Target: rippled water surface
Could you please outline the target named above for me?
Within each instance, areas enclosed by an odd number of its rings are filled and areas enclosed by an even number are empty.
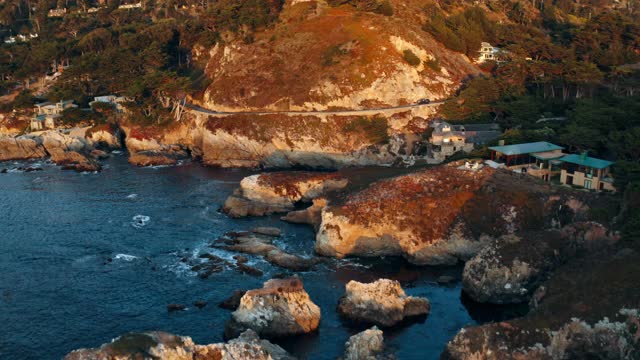
[[[44,171],[0,173],[0,359],[59,359],[75,348],[97,346],[121,334],[132,331],[161,330],[192,337],[198,343],[222,342],[223,327],[231,312],[215,306],[237,289],[257,288],[273,275],[284,272],[257,258],[252,258],[250,263],[266,272],[263,277],[252,277],[229,269],[205,279],[198,278],[179,259],[213,251],[206,244],[227,231],[247,229],[254,226],[277,226],[285,231],[279,244],[298,254],[313,255],[314,234],[309,227],[284,223],[274,217],[233,221],[217,211],[248,171],[211,169],[194,164],[161,168],[136,168],[128,165],[124,155],[111,157],[101,174],[79,174],[44,164]],[[459,276],[460,268],[415,268],[397,260],[351,260],[332,261],[301,275],[312,300],[322,308],[322,320],[318,334],[284,340],[280,343],[294,354],[305,359],[333,359],[342,354],[347,337],[360,330],[341,321],[335,311],[338,298],[344,293],[344,284],[352,279],[370,281],[382,276],[400,280],[409,294],[428,297],[432,303],[432,312],[426,321],[385,331],[385,340],[399,359],[436,359],[448,340],[463,326],[474,323],[483,317],[469,312],[460,300],[460,285],[438,286],[434,279],[443,274]],[[171,303],[187,304],[187,311],[167,313],[166,306]],[[202,298],[210,304],[200,311],[190,304]],[[0,163],[0,169],[21,166],[13,163]],[[230,259],[233,254],[215,250],[217,255]]]

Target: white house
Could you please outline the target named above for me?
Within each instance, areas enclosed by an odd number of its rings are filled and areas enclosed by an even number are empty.
[[[72,100],[65,100],[55,103],[48,102],[36,104],[34,110],[34,117],[31,121],[30,127],[32,131],[48,129],[52,129],[56,127],[56,120],[61,117],[63,111],[70,108],[77,108],[78,106],[74,104]]]
[[[110,95],[100,96],[94,97],[94,101],[90,102],[89,105],[92,106],[96,103],[107,103],[113,105],[117,112],[121,113],[125,113],[126,109],[123,104],[132,101],[132,99],[127,97],[122,96]]]
[[[481,63],[487,61],[498,61],[501,50],[497,47],[492,46],[491,44],[486,42],[482,42],[481,47],[479,51],[479,56],[476,60],[477,63]]]

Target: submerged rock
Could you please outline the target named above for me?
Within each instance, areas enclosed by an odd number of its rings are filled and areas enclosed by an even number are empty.
[[[242,297],[238,309],[232,313],[232,317],[225,326],[225,337],[231,338],[247,329],[251,329],[257,332],[260,336],[275,337],[309,333],[315,331],[319,325],[321,314],[320,308],[312,302],[304,288],[301,280],[295,277],[286,279],[274,279],[267,281],[261,289],[247,291]]]
[[[167,304],[167,311],[169,312],[173,312],[186,310],[186,306],[182,304],[171,303],[173,304]]]
[[[66,355],[64,360],[118,360],[141,359],[180,360],[203,360],[207,359],[226,360],[293,360],[294,358],[278,345],[273,344],[266,340],[261,340],[253,330],[247,330],[237,338],[226,343],[220,343],[205,345],[196,345],[190,337],[184,337],[161,332],[132,333],[115,338],[111,343],[105,344],[98,348],[76,350]]]
[[[308,270],[316,264],[317,260],[312,258],[304,258],[284,251],[272,244],[273,240],[271,236],[264,236],[243,232],[226,233],[224,237],[214,242],[213,247],[220,248],[229,251],[234,251],[263,256],[265,260],[277,266],[295,271],[304,271]],[[238,266],[243,265],[239,262]]]
[[[148,166],[171,165],[175,165],[179,160],[188,158],[188,154],[183,151],[168,152],[150,151],[143,151],[130,154],[129,159],[129,163],[137,166],[144,167]]]
[[[350,337],[345,346],[345,352],[343,360],[378,360],[383,358],[382,356],[384,349],[384,343],[383,332],[375,326]]]
[[[362,283],[355,281],[350,281],[346,286],[346,294],[340,298],[338,306],[338,312],[343,316],[353,321],[387,327],[395,325],[409,318],[419,316],[427,316],[430,311],[430,302],[425,298],[407,296],[398,281],[386,279],[380,279],[372,283]]]
[[[224,202],[223,211],[233,217],[256,216],[261,216],[279,212],[286,212],[294,209],[296,204],[300,202],[310,202],[321,195],[344,188],[349,181],[335,173],[309,172],[274,172],[248,176],[241,181],[239,189]]]
[[[465,264],[463,275],[463,290],[473,300],[483,303],[504,304],[524,302],[528,301],[536,289],[551,273],[558,266],[577,254],[598,249],[611,244],[616,241],[617,237],[609,233],[605,227],[599,224],[591,222],[570,224],[561,230],[544,231],[527,233],[520,235],[506,235],[493,242]]]

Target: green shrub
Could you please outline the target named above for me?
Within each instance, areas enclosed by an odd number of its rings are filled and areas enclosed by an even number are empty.
[[[438,72],[441,70],[441,66],[439,61],[437,58],[433,58],[426,61],[425,62],[426,66],[433,70],[434,71]]]
[[[421,62],[420,58],[419,58],[410,50],[408,49],[403,51],[403,57],[406,62],[412,66],[419,66]]]
[[[385,16],[391,16],[395,13],[394,12],[393,8],[389,0],[384,0],[376,10],[375,12],[381,14]]]

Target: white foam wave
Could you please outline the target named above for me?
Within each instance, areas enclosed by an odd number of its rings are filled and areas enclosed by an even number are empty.
[[[141,215],[137,215],[132,218],[132,221],[131,225],[136,228],[141,228],[147,225],[148,225],[149,222],[151,218],[149,216]]]
[[[138,258],[137,256],[126,254],[116,254],[114,257],[115,260],[132,261]]]
[[[132,194],[131,194],[125,197],[128,199],[133,199],[137,197],[139,195],[134,193]]]

